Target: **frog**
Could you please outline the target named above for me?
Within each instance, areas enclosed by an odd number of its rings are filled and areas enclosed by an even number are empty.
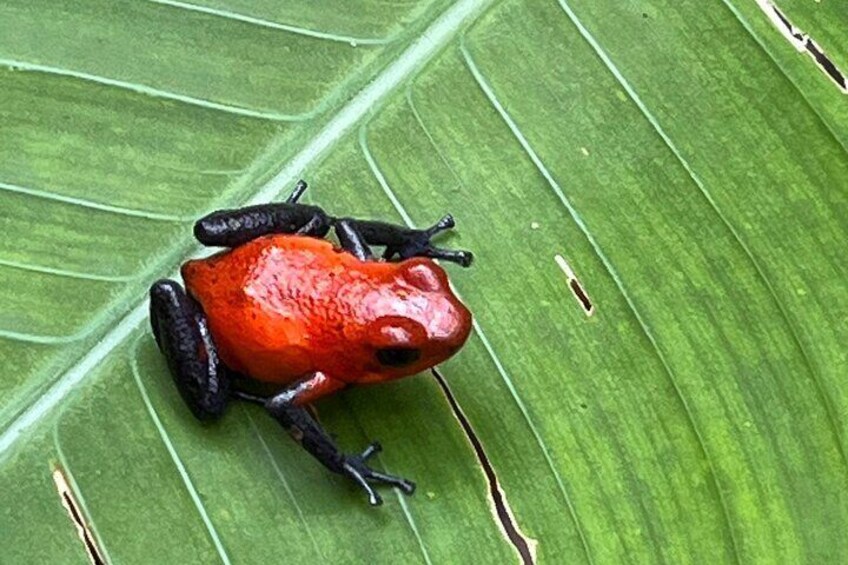
[[[456,294],[439,260],[469,267],[473,261],[472,252],[436,247],[431,238],[456,226],[450,213],[425,230],[385,222],[332,216],[318,206],[298,202],[308,185],[301,179],[285,201],[215,211],[197,220],[192,233],[203,246],[223,248],[214,254],[182,263],[180,271],[185,287],[173,279],[159,279],[149,287],[150,320],[154,341],[165,358],[177,391],[195,417],[203,422],[220,420],[232,400],[258,404],[328,471],[347,477],[364,490],[371,505],[379,506],[383,499],[373,485],[389,485],[410,496],[415,490],[415,482],[373,468],[368,461],[383,448],[376,440],[359,453],[345,453],[309,409],[315,401],[352,386],[383,383],[418,374],[449,359],[463,347],[472,329],[472,313]],[[273,392],[260,395],[239,383],[262,382]],[[383,254],[377,257],[371,247],[383,247]],[[334,232],[337,244],[327,239]]]

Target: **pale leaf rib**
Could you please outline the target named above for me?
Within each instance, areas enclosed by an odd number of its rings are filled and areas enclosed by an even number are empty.
[[[135,278],[130,275],[105,275],[94,273],[61,269],[4,259],[0,258],[0,266],[3,266],[18,269],[76,279],[106,282],[127,282]]]
[[[513,381],[478,322],[476,318],[472,318],[472,325],[475,332],[495,366],[498,373],[522,415],[540,449],[568,509],[582,543],[588,562],[593,563],[593,558],[589,550],[589,545],[568,491],[543,438],[531,418],[528,410],[523,400],[518,393]],[[415,107],[411,89],[409,90],[407,99],[419,126],[423,130],[431,145],[460,184],[465,186],[461,179],[439,149],[422,118]],[[393,197],[393,192],[388,190],[387,196]],[[452,285],[451,287],[459,297],[459,293]],[[401,209],[397,210],[405,215],[405,210]],[[412,226],[411,220],[406,223]],[[387,183],[383,190],[388,188]]]
[[[391,490],[393,490],[398,499],[402,511],[416,539],[425,562],[428,565],[433,565],[431,558],[415,521],[411,513],[407,502],[404,497],[406,497],[396,487]]]
[[[203,522],[221,560],[226,565],[231,565],[229,557],[196,489],[187,470],[177,452],[150,399],[145,386],[142,381],[137,361],[138,349],[141,342],[141,337],[135,343],[131,351],[130,363],[134,379],[149,415],[162,440],[183,483]]]
[[[312,113],[300,114],[286,114],[226,104],[160,89],[144,84],[120,80],[75,70],[9,59],[0,59],[0,66],[7,66],[17,71],[45,73],[53,75],[69,77],[130,91],[154,97],[173,101],[230,114],[279,122],[293,122],[304,121],[312,117]]]
[[[76,342],[81,340],[92,334],[107,317],[108,312],[104,310],[90,320],[84,328],[75,333],[64,335],[58,335],[40,334],[23,331],[12,330],[0,327],[0,337],[15,341],[48,345],[66,344]]]
[[[0,328],[0,338],[27,343],[33,343],[46,345],[65,344],[74,342],[83,338],[87,332],[63,336],[36,334],[11,330]]]
[[[730,222],[724,214],[702,180],[629,82],[623,75],[599,43],[582,24],[564,0],[558,0],[561,7],[574,26],[618,82],[689,176],[705,199],[747,257],[760,279],[766,287],[809,371],[811,379],[824,406],[829,426],[837,441],[837,446],[843,465],[848,466],[845,450],[845,442],[836,418],[836,408],[828,395],[820,373],[816,370],[795,326],[792,322],[787,309],[764,270],[736,228]]]
[[[531,417],[525,403],[519,394],[510,375],[506,370],[477,320],[473,317],[472,322],[473,328],[491,359],[510,394],[516,404],[544,457],[562,495],[581,542],[584,553],[589,564],[594,562],[592,555],[589,550],[589,545],[573,503],[563,480],[554,462],[546,443]],[[405,223],[411,228],[415,227],[414,223],[383,175],[369,149],[367,141],[367,130],[364,125],[360,130],[359,140],[362,153],[379,185]],[[455,293],[459,296],[458,292],[452,287]]]
[[[718,481],[716,470],[687,402],[678,385],[672,369],[661,350],[655,337],[638,310],[614,267],[595,239],[588,227],[556,181],[552,176],[516,124],[503,107],[473,60],[463,41],[461,51],[470,72],[489,101],[499,114],[527,155],[551,187],[602,263],[627,304],[634,317],[661,363],[666,373],[696,438],[709,468],[710,479],[716,492],[731,539],[735,560],[739,563],[739,556],[733,528],[730,519],[729,510]]]
[[[180,9],[197,12],[239,22],[287,32],[298,35],[335,42],[342,43],[355,47],[360,45],[369,46],[385,45],[391,42],[393,38],[364,38],[311,29],[293,25],[271,21],[247,15],[197,4],[172,0],[147,0],[153,3],[159,4]]]
[[[115,214],[123,216],[137,217],[156,221],[179,222],[194,221],[191,217],[171,215],[130,208],[109,205],[76,197],[62,195],[46,191],[0,181],[0,190],[17,193],[50,200],[81,207]]]
[[[383,99],[409,76],[417,70],[455,36],[465,23],[473,19],[494,1],[492,0],[460,0],[445,12],[405,51],[374,80],[333,117],[318,135],[255,195],[247,204],[257,204],[266,202],[277,196],[295,181],[303,170],[312,162],[320,157],[340,136],[351,128],[364,116],[371,112],[376,104]]]
[[[465,188],[464,183],[447,159],[439,147],[425,123],[418,110],[414,101],[414,81],[408,85],[406,92],[406,97],[407,103],[418,125],[425,135],[429,142],[441,161],[446,167],[461,187]]]
[[[311,542],[319,561],[323,561],[325,557],[322,552],[305,517],[305,515],[298,501],[296,496],[272,452],[256,424],[249,410],[243,409],[245,415],[254,434],[259,441],[265,454],[269,460],[276,475],[282,484],[284,489],[291,500],[299,519],[303,526]]]
[[[114,316],[114,310],[107,304],[86,320],[84,326],[75,333],[63,335],[54,335],[30,333],[26,331],[12,330],[0,327],[0,337],[17,341],[50,345],[71,343],[79,341],[91,335],[110,319]],[[125,300],[134,295],[132,285],[125,285],[120,287],[116,285],[119,295],[116,300]],[[108,336],[121,327],[122,321],[102,339],[107,340]],[[3,449],[3,439],[0,439],[0,459],[2,459]],[[131,316],[135,310],[126,316]],[[41,403],[39,398],[36,404]],[[100,344],[94,348],[99,349]],[[147,305],[143,303],[139,307]],[[58,382],[53,386],[58,386]]]

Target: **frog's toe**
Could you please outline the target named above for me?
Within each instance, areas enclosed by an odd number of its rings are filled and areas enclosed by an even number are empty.
[[[372,470],[370,473],[368,478],[372,481],[390,485],[399,488],[405,495],[411,495],[415,492],[416,486],[414,482],[404,478]]]
[[[396,253],[403,259],[414,257],[426,257],[455,263],[468,268],[473,262],[473,255],[470,251],[446,249],[435,246],[431,243],[432,238],[441,233],[454,228],[456,224],[452,215],[447,214],[429,228],[421,230],[411,230],[410,235],[404,245],[387,248],[387,258]]]
[[[342,465],[342,474],[352,479],[366,491],[370,503],[375,506],[382,504],[382,500],[370,483],[377,483],[386,484],[400,489],[403,493],[410,495],[414,493],[416,486],[414,482],[400,477],[375,470],[366,465],[366,461],[374,455],[383,449],[378,442],[373,442],[359,455],[346,456]]]

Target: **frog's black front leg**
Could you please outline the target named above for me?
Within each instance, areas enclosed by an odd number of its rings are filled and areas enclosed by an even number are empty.
[[[383,500],[370,484],[374,482],[387,484],[398,487],[406,494],[412,494],[416,486],[410,481],[371,469],[367,464],[368,459],[381,450],[379,443],[373,442],[359,455],[351,455],[341,452],[337,445],[301,404],[309,402],[310,398],[341,387],[341,383],[331,381],[321,373],[317,373],[311,377],[289,388],[264,402],[264,406],[273,417],[312,455],[327,468],[333,472],[347,476],[366,491],[370,504],[379,505]],[[259,400],[246,395],[236,394],[248,400]]]
[[[336,221],[334,225],[336,234],[341,247],[362,261],[373,259],[372,251],[352,220],[346,219],[341,219]]]
[[[324,237],[330,229],[331,220],[320,207],[296,203],[307,187],[305,181],[301,180],[297,184],[293,192],[284,203],[271,203],[245,207],[237,209],[216,211],[198,220],[194,226],[195,237],[204,245],[212,246],[235,247],[262,236],[272,234],[294,234],[318,237]]]
[[[401,260],[413,257],[420,256],[454,262],[464,267],[470,266],[473,260],[473,255],[470,251],[452,250],[437,247],[431,244],[431,240],[434,236],[455,226],[455,221],[451,215],[446,215],[435,224],[427,229],[419,230],[377,221],[359,220],[347,218],[335,221],[337,223],[344,222],[351,228],[357,232],[367,244],[385,246],[384,259],[390,260],[397,254]]]

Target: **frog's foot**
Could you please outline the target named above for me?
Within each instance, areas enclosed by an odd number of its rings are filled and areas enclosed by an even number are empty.
[[[358,220],[347,218],[335,220],[336,229],[343,247],[360,256],[354,250],[364,248],[370,257],[369,245],[385,246],[384,260],[392,260],[396,255],[400,261],[413,257],[426,257],[453,262],[465,267],[471,266],[473,255],[468,251],[446,249],[434,246],[431,241],[433,237],[442,232],[449,230],[455,226],[455,219],[449,213],[432,226],[425,229],[413,229],[402,226],[376,221]]]
[[[345,455],[341,465],[342,469],[341,473],[353,480],[365,490],[368,496],[369,502],[372,506],[382,505],[382,499],[370,483],[378,483],[387,484],[398,488],[407,495],[413,494],[415,490],[415,485],[412,481],[371,469],[366,464],[367,460],[383,449],[378,442],[373,442],[359,455]]]
[[[150,317],[153,333],[160,350],[165,356],[172,376],[180,394],[195,416],[201,420],[215,419],[223,415],[230,392],[230,380],[225,367],[219,362],[214,344],[207,326],[206,318],[199,304],[186,294],[182,287],[174,280],[162,279],[153,284],[150,289]]]
[[[302,405],[345,386],[345,382],[332,379],[321,373],[314,373],[301,381],[293,384],[274,396],[266,399],[243,393],[236,393],[237,397],[252,402],[263,403],[266,409],[291,435],[297,442],[330,471],[349,477],[366,491],[370,503],[375,506],[381,504],[382,500],[372,487],[372,483],[382,483],[397,487],[407,494],[412,494],[416,488],[413,482],[371,469],[367,464],[368,460],[381,450],[381,444],[374,442],[358,455],[349,455],[342,452],[332,438]]]

